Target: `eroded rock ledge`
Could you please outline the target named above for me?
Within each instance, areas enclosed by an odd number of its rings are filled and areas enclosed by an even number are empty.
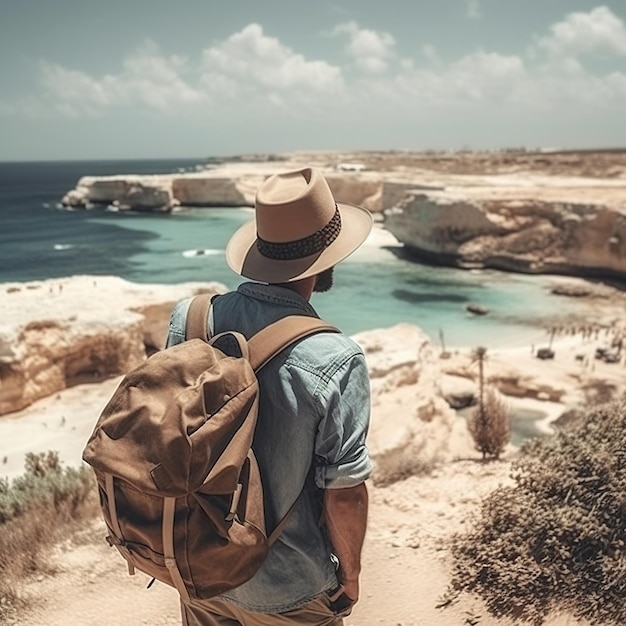
[[[525,189],[473,189],[408,193],[397,206],[385,212],[385,225],[415,258],[467,268],[490,268],[529,273],[554,273],[590,277],[610,277],[626,280],[626,189],[616,187],[612,195],[605,189],[579,188]]]
[[[201,292],[219,293],[226,289],[218,283],[187,283],[175,286],[134,284],[117,277],[76,276],[69,278],[0,285],[0,298],[3,303],[3,317],[0,326],[0,415],[20,410],[37,400],[79,383],[96,381],[123,373],[136,366],[150,354],[164,345],[169,317],[173,304],[179,300]]]
[[[108,387],[110,378],[124,374],[164,345],[171,308],[176,301],[200,292],[221,293],[226,288],[216,283],[189,283],[177,286],[135,284],[116,277],[77,276],[63,279],[0,285],[0,295],[5,307],[0,333],[0,415],[17,412],[37,401],[80,383],[103,383]],[[429,339],[419,328],[405,323],[392,328],[370,331],[354,336],[364,349],[372,380],[373,422],[369,443],[377,468],[378,482],[389,482],[423,469],[436,462],[450,458],[460,447],[465,450],[471,449],[467,433],[444,397],[439,383],[441,372],[436,351]]]
[[[134,284],[115,277],[78,276],[39,282],[0,285],[0,296],[4,305],[0,336],[0,415],[19,411],[41,398],[53,395],[77,383],[95,382],[109,390],[112,377],[122,375],[164,345],[172,303],[199,292],[220,293],[226,289],[218,283],[188,283],[176,286]],[[470,349],[445,354],[417,326],[400,323],[394,327],[363,332],[352,337],[363,347],[370,375],[372,398],[372,420],[368,443],[376,467],[375,482],[386,484],[429,469],[441,462],[470,455],[473,448],[465,424],[451,407],[476,403],[478,370]],[[534,408],[556,418],[569,406],[582,403],[589,388],[610,388],[621,394],[626,386],[622,365],[592,362],[596,344],[590,339],[567,339],[566,345],[558,344],[554,361],[540,365],[526,347],[490,351],[486,370],[487,382],[509,398],[535,402]],[[91,430],[100,403],[96,402],[88,410],[76,435],[82,437]],[[64,418],[55,427],[56,436],[65,436]],[[622,337],[625,331],[622,321],[613,325]],[[582,352],[587,356],[585,365],[575,356]],[[604,334],[598,341],[606,342]]]
[[[301,167],[301,163],[285,161],[271,164],[257,163],[235,163],[204,171],[166,175],[133,175],[98,177],[87,176],[80,179],[77,186],[63,197],[61,204],[72,207],[86,207],[96,204],[109,205],[120,210],[136,210],[169,212],[178,206],[227,207],[253,206],[256,191],[265,178],[277,171]],[[384,186],[382,177],[377,172],[340,172],[333,168],[322,168],[335,196],[342,201],[363,206],[376,212],[402,196],[407,186],[406,182],[389,180]]]

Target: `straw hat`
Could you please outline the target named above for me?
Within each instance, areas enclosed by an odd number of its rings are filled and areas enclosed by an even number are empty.
[[[226,249],[226,260],[231,269],[242,276],[261,282],[274,283],[290,282],[315,275],[333,266],[347,257],[364,242],[372,228],[372,217],[368,210],[361,207],[336,202],[325,179],[319,170],[311,167],[272,175],[257,190],[255,205],[255,219],[238,229],[231,238]]]

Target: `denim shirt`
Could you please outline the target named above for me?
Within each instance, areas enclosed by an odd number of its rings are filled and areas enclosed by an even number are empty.
[[[260,569],[248,582],[219,597],[249,610],[266,613],[279,613],[299,607],[324,592],[337,586],[335,561],[325,529],[321,522],[324,489],[356,487],[370,476],[371,465],[365,441],[370,419],[370,391],[368,374],[363,352],[356,343],[343,334],[322,332],[303,339],[282,351],[259,372],[260,394],[259,415],[253,446],[260,467],[264,489],[268,535],[292,505],[296,502],[288,522]],[[290,314],[317,316],[315,309],[301,296],[292,290],[274,285],[244,283],[235,291],[214,299],[208,323],[210,334],[236,329],[248,338],[270,323]],[[168,346],[184,341],[186,317],[190,300],[184,300],[176,305],[170,320]]]

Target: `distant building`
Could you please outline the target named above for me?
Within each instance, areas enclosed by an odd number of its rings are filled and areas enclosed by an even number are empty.
[[[347,171],[360,172],[365,170],[365,165],[360,163],[340,163],[336,166],[339,171]]]

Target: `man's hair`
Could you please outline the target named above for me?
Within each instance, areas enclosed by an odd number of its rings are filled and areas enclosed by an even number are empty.
[[[316,292],[327,292],[332,288],[333,284],[334,274],[333,276],[334,267],[331,267],[318,274],[316,282],[313,291]]]

